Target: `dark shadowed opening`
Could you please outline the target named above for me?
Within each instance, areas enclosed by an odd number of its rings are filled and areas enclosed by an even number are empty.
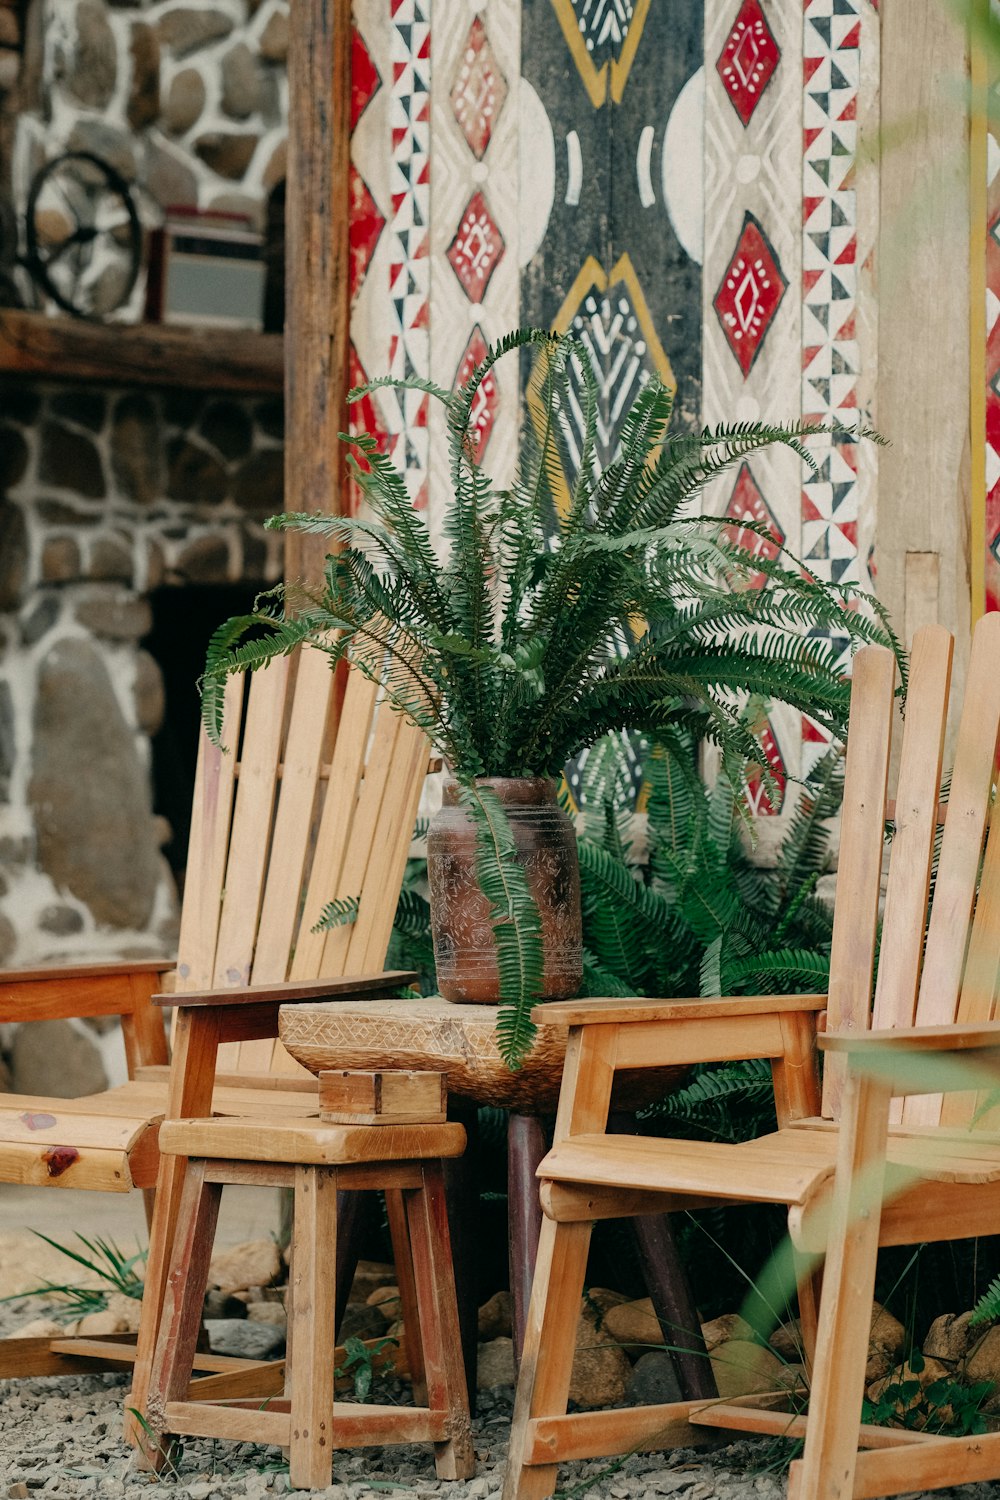
[[[182,893],[189,834],[200,721],[200,700],[196,684],[203,670],[208,642],[213,631],[230,616],[250,612],[260,584],[243,583],[230,585],[210,584],[160,588],[148,595],[153,615],[152,629],[141,645],[155,658],[163,677],[165,704],[162,726],[152,739],[152,768],[155,812],[168,820],[173,834],[163,849]]]

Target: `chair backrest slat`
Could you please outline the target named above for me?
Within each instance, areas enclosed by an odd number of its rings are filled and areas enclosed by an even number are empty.
[[[974,634],[952,775],[916,1016],[917,1025],[948,1024],[955,1021],[969,925],[974,903],[984,835],[988,818],[997,736],[1000,725],[1000,615],[983,616]]]
[[[242,723],[245,681],[241,676],[229,679],[225,689],[223,745],[234,747],[231,754],[211,743],[203,729],[200,735],[184,891],[178,945],[177,990],[192,991],[206,988],[212,984],[236,781],[235,764]]]
[[[376,745],[383,743],[387,729],[394,740],[399,718],[396,714],[376,715],[375,740],[369,749],[372,732],[372,719],[377,693],[376,686],[357,671],[351,673],[342,705],[329,782],[316,841],[314,857],[290,977],[294,979],[314,979],[322,973],[343,972],[326,968],[326,933],[313,931],[325,907],[333,900],[359,896],[358,889],[349,889],[342,879],[345,860],[354,839],[358,805],[366,772],[375,773]],[[388,765],[389,757],[378,756],[378,766]]]
[[[349,671],[338,714],[338,681],[324,652],[307,649],[255,672],[246,693],[244,677],[232,678],[226,688],[225,753],[210,745],[202,732],[183,914],[178,987],[189,990],[368,972],[383,966],[428,759],[427,738],[381,702],[378,688],[355,670]],[[303,1071],[275,1041],[254,1041],[220,1048],[219,1068],[255,1074]],[[329,934],[311,931],[325,906],[334,898],[360,897],[357,922]]]
[[[252,974],[254,949],[269,857],[272,823],[276,798],[290,663],[289,658],[278,658],[253,675],[250,687],[228,859],[213,983],[214,987],[249,984]]]
[[[369,757],[368,772],[362,781],[355,811],[351,838],[346,848],[340,871],[338,896],[358,899],[360,916],[360,900],[379,822],[379,814],[387,792],[386,770],[395,755],[402,723],[399,715],[380,711],[376,719],[376,730]],[[321,968],[325,972],[346,973],[357,921],[337,927],[325,933]]]
[[[358,918],[351,931],[344,972],[369,972],[383,962],[391,934],[394,913],[380,893],[401,888],[412,830],[415,826],[422,787],[421,767],[426,768],[428,755],[426,737],[408,721],[400,719],[397,737],[395,760],[400,773],[389,779],[370,847],[370,854],[361,890]],[[400,830],[408,830],[406,839],[400,837]]]
[[[848,738],[846,782],[842,815],[827,1021],[831,1030],[861,1030],[869,1027],[889,760],[889,734],[894,708],[895,660],[885,648],[865,647],[855,657]],[[838,1115],[843,1079],[841,1061],[831,1056],[826,1059],[822,1107],[825,1115]]]
[[[979,893],[968,946],[957,1017],[960,1024],[976,1024],[997,1019],[997,1004],[1000,991],[1000,818],[992,816],[981,873]],[[940,1113],[940,1124],[950,1127],[970,1127],[994,1131],[1000,1128],[1000,1110],[997,1106],[995,1089],[985,1093],[971,1090],[967,1092],[952,1091],[942,1097]]]
[[[973,909],[976,898],[984,840],[990,809],[1000,710],[1000,615],[986,615],[979,622],[974,633],[931,912],[915,1020],[917,1025],[948,1025],[956,1022]],[[907,1125],[934,1125],[941,1121],[942,1095],[924,1094],[906,1098],[902,1118]]]
[[[252,970],[253,983],[282,983],[287,977],[301,910],[303,884],[312,850],[313,824],[336,681],[326,656],[318,650],[302,651],[284,754],[272,844]]]
[[[912,646],[911,670],[895,806],[895,818],[874,1009],[874,1026],[880,1030],[914,1025],[925,934],[953,656],[953,637],[944,627],[933,625],[918,631]]]

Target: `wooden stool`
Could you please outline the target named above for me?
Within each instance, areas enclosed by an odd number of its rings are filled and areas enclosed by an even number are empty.
[[[290,1450],[290,1479],[297,1488],[323,1488],[331,1483],[333,1447],[432,1442],[439,1478],[469,1478],[474,1470],[468,1399],[462,1363],[441,1159],[460,1156],[466,1141],[462,1126],[444,1122],[442,1075],[434,1075],[440,1108],[427,1109],[428,1091],[375,1082],[377,1075],[321,1076],[321,1118],[284,1124],[232,1118],[165,1122],[160,1133],[160,1151],[188,1158],[148,1404],[149,1426],[156,1435],[184,1434],[274,1444]],[[191,1400],[199,1388],[189,1389],[222,1187],[230,1183],[294,1188],[294,1216],[289,1294],[289,1347],[283,1396],[262,1401],[259,1390],[245,1399]],[[426,1390],[426,1404],[415,1408],[334,1402],[334,1333],[337,1190],[385,1189],[396,1254],[407,1350],[417,1398]],[[168,1445],[162,1441],[146,1461],[158,1467]]]

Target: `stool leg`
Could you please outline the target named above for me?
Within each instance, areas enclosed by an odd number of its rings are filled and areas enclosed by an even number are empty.
[[[477,1385],[479,1281],[478,1270],[479,1245],[477,1237],[480,1204],[478,1155],[479,1151],[478,1106],[474,1101],[455,1096],[448,1100],[448,1118],[462,1123],[466,1130],[467,1146],[463,1156],[445,1161],[444,1173],[448,1196],[450,1237],[470,1411],[475,1415]]]
[[[332,1483],[332,1467],[334,1378],[333,1365],[335,1307],[334,1275],[337,1221],[337,1170],[296,1164],[294,1176],[295,1205],[292,1264],[293,1289],[291,1318],[292,1348],[299,1375],[293,1378],[290,1402],[290,1480],[295,1489],[323,1489]]]
[[[536,1170],[547,1150],[545,1130],[539,1118],[510,1112],[508,1127],[509,1276],[513,1307],[513,1340],[515,1369],[519,1365],[524,1341],[524,1332],[541,1228],[542,1216]]]
[[[435,1464],[439,1479],[466,1479],[474,1475],[475,1463],[460,1337],[443,1173],[440,1163],[429,1162],[423,1165],[423,1188],[406,1193],[415,1289],[418,1303],[428,1404],[429,1409],[448,1413],[450,1435],[447,1441],[435,1444]]]
[[[339,1333],[367,1230],[374,1217],[378,1196],[375,1191],[352,1190],[339,1192],[338,1203],[336,1269],[336,1328]]]
[[[384,1195],[393,1249],[394,1261],[400,1294],[399,1315],[403,1320],[405,1335],[405,1356],[410,1373],[415,1405],[422,1406],[428,1404],[423,1359],[423,1347],[419,1310],[413,1273],[412,1251],[405,1204],[402,1192],[397,1189],[387,1189]]]
[[[700,1320],[667,1215],[647,1215],[631,1219],[644,1278],[665,1343],[670,1351],[682,1396],[686,1399],[714,1399],[719,1395],[701,1331]],[[611,1111],[607,1128],[615,1133],[641,1134],[634,1112]]]
[[[147,1408],[149,1424],[155,1433],[168,1433],[167,1403],[185,1398],[191,1376],[201,1321],[221,1194],[221,1183],[205,1183],[205,1161],[188,1161],[179,1204],[177,1228],[168,1272],[162,1315],[153,1358]],[[166,1458],[166,1444],[161,1441],[152,1452],[145,1442],[140,1444],[141,1464],[158,1471]]]
[[[691,1297],[686,1274],[678,1253],[668,1214],[635,1217],[631,1222],[640,1253],[644,1278],[665,1342],[669,1346],[682,1397],[686,1399],[715,1399],[718,1395],[712,1367],[701,1332],[699,1315]]]

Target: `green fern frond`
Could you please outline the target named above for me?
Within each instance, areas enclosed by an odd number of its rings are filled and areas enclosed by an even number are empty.
[[[686,1085],[670,1094],[644,1112],[644,1117],[685,1126],[711,1138],[733,1141],[749,1139],[773,1123],[773,1087],[770,1064],[765,1060],[755,1059],[704,1068]]]
[[[339,898],[326,904],[312,929],[314,933],[333,930],[356,922],[359,908],[359,898],[355,897]]]
[[[520,1068],[537,1032],[529,1011],[542,991],[543,959],[541,923],[503,806],[491,788],[473,785],[460,788],[460,802],[470,814],[476,830],[476,872],[480,889],[490,903],[492,928],[497,950],[500,998],[497,1025],[497,1037],[500,1053],[511,1069]]]
[[[727,963],[726,970],[728,988],[725,993],[737,994],[747,991],[753,993],[781,993],[801,989],[803,993],[825,994],[829,981],[829,953],[799,949],[784,948],[755,952],[752,956]]]
[[[1000,1276],[996,1276],[977,1302],[972,1312],[970,1320],[970,1326],[976,1326],[982,1323],[994,1321],[1000,1317]]]
[[[672,433],[673,395],[656,378],[647,383],[618,427],[616,453],[602,469],[596,461],[601,400],[588,351],[570,336],[530,327],[501,338],[456,392],[419,378],[374,380],[351,397],[380,389],[419,390],[444,408],[452,493],[438,538],[412,503],[405,477],[375,434],[343,435],[366,505],[358,517],[285,515],[271,524],[331,538],[321,584],[289,583],[212,637],[202,685],[205,722],[216,741],[221,737],[225,679],[308,642],[325,651],[333,665],[344,656],[380,685],[390,706],[419,725],[465,786],[489,776],[560,775],[566,764],[607,732],[663,736],[667,761],[650,769],[651,863],[641,888],[666,904],[654,921],[637,916],[638,936],[610,930],[592,952],[604,968],[613,949],[630,984],[673,979],[697,987],[700,958],[733,913],[749,908],[722,801],[703,806],[684,762],[702,737],[717,745],[729,784],[738,790],[749,762],[766,767],[752,701],[787,703],[842,739],[850,701],[842,656],[861,643],[879,642],[895,650],[904,684],[906,663],[881,604],[854,588],[823,583],[787,551],[768,556],[762,528],[692,513],[697,495],[725,470],[773,444],[782,444],[809,465],[812,437],[835,429],[810,422],[730,423],[696,433]],[[502,814],[477,803],[477,850],[490,890],[502,975],[501,1033],[509,1056],[524,1055],[540,968],[537,913],[519,866],[504,884]],[[534,353],[519,460],[510,486],[500,489],[482,463],[472,432],[472,412],[498,359]],[[796,911],[785,933],[769,932],[761,951],[796,950],[800,931],[820,931],[806,867],[823,838],[805,828],[782,870],[786,894],[753,904],[754,912]],[[627,833],[614,800],[600,798],[598,844],[624,867]],[[720,974],[750,940],[738,925],[719,952]],[[700,896],[691,868],[695,850],[709,859],[713,873]],[[662,931],[680,934],[677,965],[663,957]],[[835,430],[843,442],[875,439],[861,426]],[[690,841],[682,828],[689,809],[693,818]]]

